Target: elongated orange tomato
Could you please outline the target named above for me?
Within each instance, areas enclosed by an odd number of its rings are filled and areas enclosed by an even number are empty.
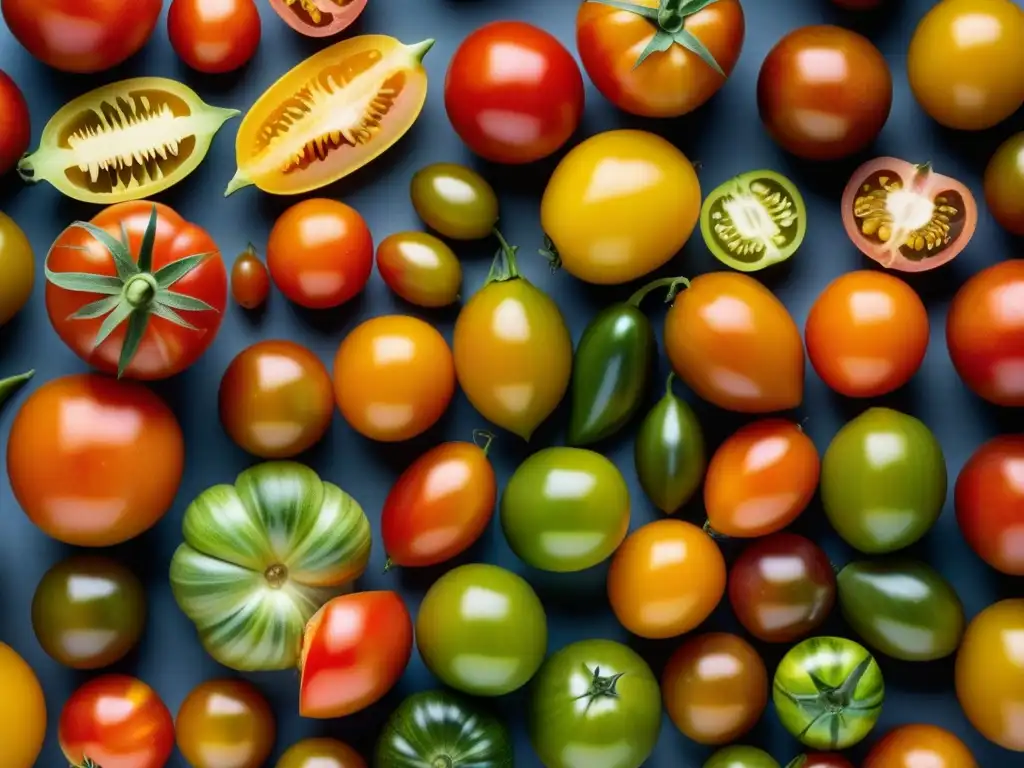
[[[247,112],[236,137],[237,172],[225,191],[225,197],[244,187],[254,185],[265,192],[282,195],[303,194],[339,180],[370,162],[397,142],[415,122],[426,100],[427,75],[421,61],[435,42],[431,39],[410,46],[386,35],[364,35],[342,41],[311,56],[278,79]]]

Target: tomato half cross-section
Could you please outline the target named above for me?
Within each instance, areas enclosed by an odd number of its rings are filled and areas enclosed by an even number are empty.
[[[345,30],[357,20],[367,5],[367,0],[270,0],[271,7],[291,28],[303,35],[316,38],[333,36]]]

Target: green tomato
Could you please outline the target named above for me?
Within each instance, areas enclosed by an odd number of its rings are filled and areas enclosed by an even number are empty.
[[[610,640],[597,639],[577,642],[563,648],[548,659],[531,683],[528,705],[528,725],[531,742],[546,768],[639,768],[653,751],[659,736],[662,710],[659,684],[646,662],[628,646]]]
[[[431,228],[445,237],[457,240],[477,240],[490,236],[497,222],[499,213],[498,199],[490,184],[478,173],[464,166],[451,163],[436,163],[423,168],[412,176],[410,192],[413,205],[420,218]]]
[[[183,524],[184,542],[172,556],[170,575],[172,591],[180,608],[196,626],[202,643],[213,658],[225,666],[240,671],[268,671],[297,667],[305,623],[330,599],[351,590],[351,583],[364,572],[370,553],[370,524],[358,503],[338,487],[324,481],[311,469],[296,462],[278,461],[259,464],[240,473],[234,485],[217,485],[201,493],[185,511]]]
[[[506,726],[498,719],[482,712],[478,706],[470,701],[446,691],[437,690],[416,693],[408,697],[389,718],[378,741],[374,765],[378,768],[514,768],[513,744]]]
[[[497,566],[485,564],[470,564],[453,569],[436,581],[424,596],[416,622],[416,644],[427,667],[447,685],[469,694],[483,696],[500,696],[519,689],[531,679],[543,661],[547,646],[547,622],[543,606],[531,586],[518,575]]]
[[[399,296],[414,305],[427,308],[437,308],[449,306],[458,299],[462,281],[462,267],[457,257],[448,245],[433,235],[422,232],[399,232],[386,237],[378,246],[376,257],[378,270],[386,284]]]
[[[838,602],[847,623],[874,649],[894,658],[906,661],[931,661],[951,655],[959,646],[965,630],[965,618],[963,606],[953,587],[934,569],[921,562],[900,559],[886,562],[854,562],[845,566],[837,576]]]
[[[848,544],[866,554],[884,554],[904,548],[916,542],[929,531],[941,513],[947,495],[947,469],[941,446],[928,428],[916,418],[887,408],[871,408],[844,426],[833,439],[823,458],[821,476],[821,496],[825,512],[837,532]]]
[[[723,748],[714,753],[705,764],[703,768],[780,768],[780,764],[766,752],[754,747],[738,745]]]
[[[785,728],[804,745],[819,750],[841,750],[857,744],[869,734],[880,716],[884,695],[883,676],[875,660],[865,648],[852,640],[834,637],[814,637],[799,643],[784,656],[775,673],[773,688],[773,701],[778,715]]]
[[[500,507],[501,524],[511,549],[527,564],[540,569],[556,572],[575,572],[595,566],[610,557],[627,535],[630,518],[630,501],[628,488],[622,474],[612,462],[596,452],[580,448],[554,447],[539,451],[525,460],[509,481],[503,494]]]

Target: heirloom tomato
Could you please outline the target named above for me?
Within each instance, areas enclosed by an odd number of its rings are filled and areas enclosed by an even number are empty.
[[[248,62],[255,53],[261,38],[260,16],[254,0],[219,0],[215,4],[203,0],[172,0],[167,17],[168,33],[172,46],[180,58],[191,68],[206,74],[220,74],[237,70]]]
[[[1014,576],[1024,576],[1024,484],[1020,481],[1024,470],[1024,436],[1006,436],[993,438],[975,451],[962,468],[955,484],[955,509],[957,521],[963,537],[980,558],[1000,572]]]
[[[410,185],[410,197],[417,214],[429,227],[445,237],[456,240],[479,240],[493,233],[499,215],[499,201],[491,185],[477,172],[465,166],[452,163],[434,163],[419,170],[413,175]]]
[[[0,741],[3,745],[4,768],[34,768],[45,738],[47,721],[46,703],[42,687],[32,669],[13,648],[0,641],[0,677],[4,682],[4,694],[0,699]]]
[[[24,402],[12,422],[7,449],[7,469],[15,499],[31,521],[50,537],[75,546],[108,547],[132,539],[155,525],[171,507],[181,482],[184,463],[184,438],[174,414],[160,398],[144,385],[93,374],[78,374],[51,380],[34,391]]]
[[[449,246],[433,235],[422,232],[403,232],[390,235],[379,243],[376,258],[377,268],[388,287],[403,299],[414,305],[426,308],[448,307],[458,300],[462,284],[462,267],[457,257]]]
[[[335,35],[345,30],[357,20],[367,5],[367,0],[270,0],[271,7],[290,27],[305,36],[317,38]]]
[[[144,682],[134,677],[113,674],[95,678],[79,687],[65,703],[58,724],[57,737],[64,756],[74,766],[95,766],[99,768],[165,768],[175,747],[175,728],[171,714],[156,692]]]
[[[191,690],[179,708],[175,722],[176,741],[179,749],[192,768],[263,768],[273,749],[276,732],[275,718],[267,701],[252,684],[243,680],[221,679],[203,682]]]
[[[868,754],[861,768],[979,768],[967,746],[954,734],[937,726],[925,724],[908,724],[893,729],[877,742]]]
[[[197,361],[213,341],[220,327],[228,293],[228,274],[216,244],[204,229],[188,222],[164,204],[140,201],[123,203],[106,208],[89,222],[75,222],[57,238],[46,258],[46,307],[53,327],[64,342],[86,362],[104,372],[142,380],[163,379],[183,371]]]
[[[718,0],[708,3],[697,0],[634,0],[630,2],[604,2],[600,0],[583,0],[576,18],[576,39],[580,57],[589,77],[603,95],[624,111],[645,117],[666,118],[684,115],[700,107],[723,86],[739,59],[745,37],[745,19],[740,0]]]
[[[723,748],[717,751],[703,764],[703,768],[779,768],[779,763],[766,752],[759,748],[742,745],[735,745]]]
[[[30,299],[35,279],[35,266],[33,250],[27,237],[15,221],[0,211],[0,327],[12,319]]]
[[[0,176],[4,175],[15,166],[27,150],[31,139],[31,122],[27,103],[23,94],[14,81],[0,69]]]
[[[234,300],[244,309],[253,310],[262,306],[268,298],[270,287],[270,277],[266,266],[257,256],[254,246],[250,244],[244,252],[238,256],[233,266],[231,274],[231,290]]]
[[[366,762],[353,748],[343,742],[330,738],[308,738],[294,744],[285,751],[275,765],[275,768],[367,768]]]
[[[848,759],[838,753],[831,753],[813,752],[800,755],[793,759],[785,768],[857,768]],[[905,768],[914,768],[912,765]]]
[[[997,150],[988,163],[984,177],[984,192],[988,207],[996,221],[1010,233],[1019,236],[1024,236],[1024,132],[1020,132],[1006,140]]]

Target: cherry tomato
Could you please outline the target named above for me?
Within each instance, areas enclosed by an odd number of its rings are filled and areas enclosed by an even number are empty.
[[[296,743],[287,749],[274,768],[367,768],[365,762],[357,752],[345,743],[329,738],[310,738]]]
[[[1024,237],[1024,132],[1020,132],[1006,140],[997,150],[987,165],[984,177],[984,188],[986,201],[993,216],[1002,227],[1012,234]]]
[[[946,730],[936,726],[924,724],[909,724],[893,729],[877,742],[868,754],[861,768],[977,768],[977,764],[969,749],[958,737]]]
[[[385,282],[398,296],[415,305],[427,308],[447,307],[457,301],[462,283],[462,267],[457,257],[448,245],[433,235],[421,232],[406,232],[390,235],[379,244],[376,257],[378,270]]]
[[[231,278],[231,289],[234,300],[245,309],[251,310],[259,308],[266,302],[270,288],[270,279],[266,265],[257,257],[254,247],[250,244],[247,249],[237,257],[232,269]]]
[[[3,681],[4,694],[0,699],[0,742],[3,746],[4,768],[34,768],[46,737],[47,715],[45,697],[38,679],[29,665],[9,646],[0,641],[0,677]]]
[[[377,591],[356,593],[335,598],[322,607],[307,623],[302,646],[299,702],[300,716],[312,718],[338,718],[357,712],[379,700],[396,684],[410,660],[413,642],[413,620],[397,592]]]
[[[310,309],[326,309],[339,306],[352,299],[363,290],[372,272],[374,251],[371,233],[362,217],[353,208],[337,201],[315,198],[297,203],[282,213],[271,230],[267,248],[267,264],[274,283],[291,302]]]
[[[13,219],[0,212],[0,327],[6,323],[25,306],[31,296],[35,278],[35,263],[32,247],[26,235]]]
[[[827,753],[815,752],[813,753],[806,753],[799,756],[786,766],[786,768],[857,768],[848,759],[837,753]]]
[[[98,547],[111,546],[132,539],[155,525],[171,507],[182,479],[184,460],[184,441],[180,426],[165,402],[142,384],[89,374],[78,374],[51,380],[33,392],[22,405],[11,426],[7,451],[7,470],[15,498],[30,520],[48,535],[69,545]]]
[[[0,69],[0,176],[4,175],[14,167],[28,149],[31,137],[31,122],[27,103],[16,83],[4,72]]]
[[[894,391],[908,382],[921,366],[927,350],[930,334],[928,313],[922,300],[907,283],[889,274],[864,270],[845,274],[831,282],[814,302],[807,319],[805,333],[808,356],[815,370],[831,389],[848,397],[875,397]]]
[[[754,648],[740,637],[726,633],[708,633],[689,639],[671,657],[662,675],[661,685],[666,708],[676,727],[691,740],[703,745],[719,745],[731,742],[746,734],[760,719],[768,701],[768,677],[764,663]]]
[[[726,568],[724,559],[716,543],[699,528],[687,522],[667,519],[646,524],[629,535],[614,555],[608,575],[608,593],[612,608],[620,623],[629,631],[644,638],[659,639],[674,637],[694,629],[704,621],[721,601],[726,585]]]
[[[453,163],[440,162],[431,164],[421,169],[414,174],[410,183],[410,196],[414,209],[426,225],[443,236],[455,240],[478,240],[489,236],[493,233],[499,217],[499,201],[493,187],[477,172],[465,166]]]
[[[675,17],[665,24],[634,11],[598,2],[583,1],[580,5],[576,21],[577,47],[585,70],[600,92],[622,110],[641,116],[666,118],[684,115],[700,107],[722,87],[739,59],[745,37],[745,17],[739,0],[718,0],[693,12],[683,7],[683,29],[701,43],[717,66],[717,70],[688,44],[673,38]],[[636,0],[635,5],[645,9],[658,9],[660,0]],[[668,48],[650,48],[657,35],[659,40],[667,39]]]
[[[168,11],[167,24],[171,43],[178,56],[191,68],[207,74],[219,74],[233,71],[245,65],[253,56],[260,42],[261,28],[259,12],[253,0],[221,0],[211,3],[206,0],[173,0]]]
[[[529,163],[551,155],[565,144],[577,129],[583,113],[584,85],[578,65],[567,49],[548,32],[522,21],[501,21],[488,24],[476,30],[461,43],[450,62],[445,81],[445,106],[453,128],[473,152],[491,161],[512,164]]]
[[[960,472],[955,485],[955,506],[957,521],[964,538],[976,553],[988,564],[1002,573],[1024,577],[1024,486],[1021,482],[1021,473],[1024,469],[1024,436],[998,436],[982,445],[968,460]]]
[[[316,38],[336,35],[354,23],[366,7],[368,0],[270,0],[270,4],[274,11],[292,28],[303,35]]]
[[[273,749],[276,731],[275,719],[267,701],[253,685],[243,680],[222,679],[206,681],[192,689],[179,708],[175,723],[176,741],[179,749],[192,768],[263,768]]]
[[[168,709],[151,687],[139,679],[124,675],[105,675],[91,680],[77,689],[64,705],[58,725],[58,741],[65,757],[73,766],[82,766],[88,760],[99,768],[164,768],[175,746],[174,722]]]
[[[829,25],[801,27],[789,33],[774,46],[762,64],[757,85],[758,106],[762,121],[772,138],[788,152],[808,160],[831,160],[846,157],[867,147],[879,134],[887,121],[892,104],[893,84],[888,64],[879,50],[865,37],[848,29]]]
[[[310,448],[320,440],[329,429],[334,412],[332,380],[324,365],[313,352],[293,342],[281,340],[260,341],[239,353],[225,371],[219,390],[219,408],[221,421],[228,434],[237,445],[253,455],[269,459],[290,458]]]

